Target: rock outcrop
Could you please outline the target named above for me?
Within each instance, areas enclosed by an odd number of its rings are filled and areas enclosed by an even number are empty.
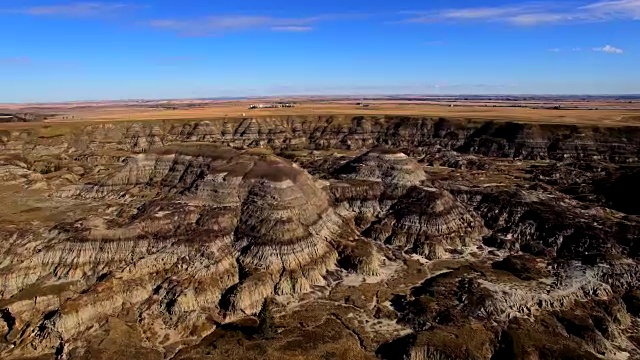
[[[640,235],[637,228],[637,220],[608,216],[603,211],[588,205],[581,204],[565,196],[558,194],[553,195],[527,190],[499,190],[487,188],[458,188],[452,190],[457,197],[474,208],[484,221],[485,225],[492,231],[492,235],[485,240],[485,244],[513,251],[522,251],[540,256],[561,257],[571,259],[579,259],[588,254],[623,254],[638,257],[637,241]]]
[[[581,201],[586,201],[611,208],[629,214],[640,215],[640,199],[635,187],[640,179],[640,171],[637,166],[627,166],[617,167],[610,164],[599,162],[573,162],[565,164],[557,163],[534,167],[529,171],[536,181],[544,182],[556,188],[560,191]]]
[[[9,132],[1,137],[0,146],[5,152],[20,153],[69,152],[88,150],[122,150],[140,152],[177,142],[211,142],[236,148],[265,147],[281,150],[312,149],[338,149],[361,150],[381,146],[412,150],[416,153],[426,154],[436,149],[454,150],[461,153],[474,154],[501,158],[602,161],[612,163],[638,163],[640,150],[640,130],[636,127],[603,127],[554,124],[528,124],[472,121],[438,118],[387,116],[276,116],[262,118],[228,119],[182,123],[154,123],[150,122],[96,125],[86,127],[80,132],[71,131],[67,134],[53,137],[28,130]]]
[[[459,250],[480,244],[482,238],[487,232],[482,223],[480,217],[464,206],[447,191],[426,187],[413,187],[398,200],[381,219],[369,227],[365,232],[367,236],[373,239],[431,259],[440,259],[445,257],[447,248]]]
[[[9,359],[29,357],[68,359],[132,357],[154,359],[259,358],[308,358],[401,359],[618,359],[639,357],[640,221],[635,200],[640,131],[634,128],[505,123],[418,117],[382,116],[276,116],[259,118],[96,124],[48,124],[0,131],[0,237],[0,357]]]
[[[398,197],[405,193],[411,186],[419,185],[428,178],[421,166],[414,160],[401,152],[394,150],[382,148],[376,148],[365,153],[348,162],[334,172],[336,177],[345,180],[354,180],[378,182],[382,182],[385,197],[393,199]]]
[[[610,359],[618,356],[624,330],[630,325],[629,316],[620,300],[594,269],[571,265],[554,281],[546,284],[533,278],[523,281],[518,281],[508,275],[485,268],[464,266],[428,279],[413,290],[409,296],[396,299],[397,308],[401,309],[401,319],[413,327],[417,333],[400,339],[382,348],[383,352],[394,348],[408,358],[417,359],[439,358],[462,359],[472,358],[485,359],[497,356],[516,359],[539,358],[574,358],[578,353],[580,358],[597,359],[596,354]],[[390,354],[385,358],[398,359],[403,357]],[[544,263],[535,266],[545,268]]]
[[[260,151],[241,152],[216,146],[198,145],[178,147],[132,157],[125,167],[95,184],[60,192],[66,196],[89,198],[120,198],[127,193],[126,201],[138,201],[146,195],[154,198],[143,202],[129,218],[108,219],[93,217],[59,228],[58,233],[30,258],[18,263],[16,254],[10,271],[2,271],[0,293],[3,298],[14,298],[36,284],[57,282],[80,283],[83,292],[64,301],[53,301],[41,313],[57,308],[54,316],[40,319],[32,314],[30,319],[20,319],[24,332],[47,338],[52,346],[77,335],[94,323],[99,323],[130,308],[144,312],[143,322],[178,332],[183,338],[202,326],[205,314],[209,312],[228,318],[258,313],[266,297],[302,294],[325,282],[325,274],[346,260],[349,270],[375,275],[378,265],[377,249],[362,242],[351,221],[335,211],[327,193],[318,187],[309,174],[288,161]],[[29,331],[29,322],[41,325]],[[22,314],[11,305],[8,312]]]

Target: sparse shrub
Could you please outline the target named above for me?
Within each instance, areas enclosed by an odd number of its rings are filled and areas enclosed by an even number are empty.
[[[259,323],[257,331],[257,336],[264,339],[268,339],[272,338],[275,334],[275,328],[273,316],[272,311],[272,303],[270,299],[266,299],[263,304],[262,308],[258,315]]]

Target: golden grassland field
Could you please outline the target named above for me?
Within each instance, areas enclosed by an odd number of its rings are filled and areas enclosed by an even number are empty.
[[[367,102],[368,107],[356,105],[357,101],[326,101],[308,100],[298,101],[295,108],[248,109],[249,104],[260,101],[240,100],[242,101],[211,101],[207,102],[175,101],[150,104],[107,102],[102,103],[42,104],[35,106],[0,105],[0,109],[4,108],[10,111],[36,112],[52,114],[44,122],[22,123],[0,123],[0,128],[17,128],[49,126],[60,123],[71,124],[84,124],[94,122],[136,121],[157,120],[197,120],[250,117],[259,116],[306,115],[343,115],[347,118],[358,115],[392,115],[441,117],[474,120],[510,121],[532,123],[556,123],[609,126],[640,126],[640,103],[602,102],[577,103],[573,102],[562,102],[560,109],[535,108],[536,103],[519,102],[517,107],[505,102],[467,102],[443,103],[382,100]]]

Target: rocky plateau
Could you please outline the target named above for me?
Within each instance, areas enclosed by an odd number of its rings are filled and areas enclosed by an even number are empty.
[[[640,128],[474,121],[466,119],[384,116],[278,116],[235,119],[50,124],[0,131],[0,359],[408,359],[412,360],[477,359],[640,359]]]

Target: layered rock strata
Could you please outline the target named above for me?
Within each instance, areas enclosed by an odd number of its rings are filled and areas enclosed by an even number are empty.
[[[549,277],[547,264],[530,265],[543,271],[524,281],[515,280],[511,275],[480,267],[461,267],[433,277],[414,289],[408,297],[395,299],[403,320],[417,331],[386,346],[389,350],[395,348],[396,354],[390,353],[382,358],[395,359],[405,358],[418,359],[440,358],[455,359],[478,359],[501,358],[526,359],[533,357],[543,359],[569,359],[577,357],[586,359],[615,358],[624,354],[620,349],[625,347],[624,334],[631,324],[630,318],[618,295],[604,282],[596,269],[573,264],[558,273],[555,282],[540,281]]]
[[[179,121],[33,127],[0,131],[0,199],[5,205],[0,213],[11,219],[0,224],[0,358],[41,357],[64,359],[134,357],[154,359],[179,358],[241,357],[250,354],[302,354],[311,358],[372,358],[375,348],[382,359],[427,358],[474,359],[632,359],[640,356],[640,339],[637,335],[640,275],[640,221],[634,200],[640,133],[635,129],[556,125],[501,123],[391,116],[293,116],[184,122]],[[274,296],[277,310],[253,317]],[[272,150],[305,168],[272,154]]]
[[[493,232],[484,242],[489,245],[514,251],[522,251],[540,256],[561,257],[571,259],[579,259],[588,254],[623,254],[633,257],[640,255],[637,241],[640,237],[637,219],[608,216],[606,212],[593,206],[582,204],[560,194],[549,194],[528,190],[459,187],[451,190],[458,198],[473,208],[482,218],[486,226]]]
[[[299,294],[310,291],[313,286],[324,285],[326,272],[337,267],[339,258],[352,270],[368,274],[376,274],[379,258],[374,247],[363,242],[350,221],[332,209],[328,194],[317,186],[310,175],[290,162],[268,154],[253,151],[239,152],[226,148],[199,145],[191,147],[166,148],[161,151],[132,157],[125,167],[95,184],[60,191],[61,195],[88,198],[121,198],[121,193],[128,193],[127,201],[134,201],[142,194],[150,194],[154,198],[142,203],[129,219],[89,217],[80,222],[60,226],[34,255],[22,261],[16,253],[9,268],[2,268],[0,293],[3,298],[16,298],[33,287],[56,283],[68,283],[85,290],[65,300],[60,298],[48,304],[39,316],[31,312],[26,320],[15,302],[6,309],[17,321],[13,327],[28,335],[16,341],[28,347],[34,337],[39,339],[37,348],[23,351],[39,353],[77,336],[92,324],[133,309],[140,312],[140,322],[187,337],[199,334],[197,329],[206,329],[205,313],[218,314],[219,319],[258,313],[266,297]]]
[[[363,234],[373,239],[431,259],[445,258],[447,249],[461,249],[479,245],[483,235],[487,234],[480,217],[463,205],[447,191],[426,187],[413,187],[396,202],[381,219],[375,222]]]
[[[427,180],[427,176],[421,166],[413,159],[401,152],[395,150],[383,148],[376,148],[365,153],[348,162],[334,172],[335,177],[345,180],[353,180],[377,182],[381,182],[383,186],[384,191],[383,195],[387,198],[393,199],[402,195],[412,186],[418,185]]]
[[[124,150],[141,152],[175,142],[211,142],[236,148],[257,147],[269,147],[275,149],[342,149],[359,150],[382,146],[411,149],[419,153],[427,153],[440,148],[466,153],[505,158],[603,161],[613,163],[637,163],[640,150],[640,131],[635,127],[616,128],[612,127],[578,126],[555,124],[529,124],[486,122],[472,122],[464,120],[437,118],[388,116],[278,116],[272,117],[235,119],[220,119],[183,123],[146,123],[94,125],[59,136],[39,135],[37,131],[30,130],[6,131],[0,138],[0,147],[6,153],[63,153],[105,150]]]

